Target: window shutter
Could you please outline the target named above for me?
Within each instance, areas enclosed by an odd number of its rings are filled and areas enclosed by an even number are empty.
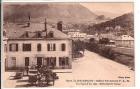
[[[31,51],[31,44],[23,44],[23,48],[22,46],[23,50],[24,51]]]
[[[37,44],[37,50],[40,51],[41,51],[41,44]]]
[[[61,44],[61,47],[62,51],[65,51],[66,47],[65,48],[65,44]]]
[[[53,51],[56,51],[56,46],[57,45],[53,44]]]
[[[18,44],[16,44],[16,51],[18,51]]]
[[[47,48],[49,52],[50,50],[50,44],[47,44]]]

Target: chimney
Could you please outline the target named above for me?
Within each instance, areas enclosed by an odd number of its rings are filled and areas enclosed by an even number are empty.
[[[45,28],[46,29],[44,29],[46,33],[46,38],[47,36],[47,22],[45,17],[45,23],[44,21]]]
[[[62,31],[62,23],[64,22],[60,21],[57,23],[57,29],[61,31]]]
[[[44,23],[45,27],[45,31],[47,31],[47,24],[46,19],[45,17],[45,22]]]
[[[27,26],[30,27],[30,22],[31,16],[30,18],[30,13],[28,13],[28,21]]]

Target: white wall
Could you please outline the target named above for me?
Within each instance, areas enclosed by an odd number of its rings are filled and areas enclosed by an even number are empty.
[[[16,57],[16,66],[19,67],[24,67],[25,65],[25,57],[30,57],[30,65],[35,64],[36,64],[36,57],[40,55],[40,56],[47,57],[56,57],[56,65],[59,66],[58,62],[59,62],[58,58],[61,57],[70,57],[68,58],[72,59],[71,54],[72,50],[70,49],[72,49],[71,42],[70,40],[48,40],[50,41],[46,40],[24,40],[26,41],[20,40],[9,40],[8,43],[8,53],[7,51],[8,59],[8,67],[11,67],[12,66],[11,61],[11,57]],[[9,44],[11,44],[12,43],[18,43],[18,51],[16,52],[10,52],[9,49]],[[31,43],[31,51],[25,52],[26,51],[22,51],[22,44],[25,43]],[[56,45],[56,51],[47,51],[47,44],[49,43],[55,43]],[[65,51],[61,51],[61,44],[64,43],[66,44],[66,49]],[[41,51],[37,51],[37,44],[40,43],[41,43]]]

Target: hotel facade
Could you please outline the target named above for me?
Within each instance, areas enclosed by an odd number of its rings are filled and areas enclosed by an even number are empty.
[[[51,68],[58,69],[67,69],[72,68],[72,41],[68,38],[66,34],[65,34],[60,30],[62,29],[61,26],[57,28],[51,28],[50,26],[46,27],[46,22],[45,25],[45,30],[39,31],[30,32],[31,27],[35,25],[31,25],[28,27],[28,31],[25,31],[20,37],[16,38],[8,37],[7,41],[4,45],[6,50],[5,51],[5,69],[18,69],[23,68],[27,66],[32,66],[39,65],[39,66],[43,65]]]

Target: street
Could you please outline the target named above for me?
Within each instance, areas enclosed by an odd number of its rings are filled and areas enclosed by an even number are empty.
[[[89,87],[106,86],[125,86],[123,87],[130,86],[134,86],[134,71],[130,70],[131,69],[126,66],[121,64],[113,61],[109,59],[103,57],[95,53],[91,52],[87,50],[86,49],[84,57],[78,58],[77,59],[73,61],[72,66],[72,73],[58,73],[59,79],[55,81],[55,82],[54,86],[48,86],[51,87],[85,87]],[[21,83],[17,82],[19,83],[15,82],[18,80],[8,80],[8,78],[3,80],[5,80],[5,87],[17,87],[17,83],[19,85],[21,85]],[[27,84],[27,82],[23,83],[22,81],[22,85],[23,84]],[[108,81],[107,80],[112,82],[105,82],[103,81]],[[20,87],[24,87],[26,86],[22,86]],[[7,74],[9,73],[4,73]],[[13,84],[8,84],[11,83]]]
[[[62,81],[67,80],[120,80],[125,79],[121,77],[131,77],[127,79],[131,81],[126,83],[121,83],[120,87],[121,86],[134,86],[134,71],[130,70],[127,66],[121,64],[113,61],[109,59],[103,57],[97,54],[86,50],[85,52],[85,56],[81,58],[79,58],[76,60],[74,60],[73,64],[72,73],[65,76],[60,77],[60,81],[62,79],[64,80]],[[76,87],[75,82],[72,82],[71,85],[67,85],[70,84],[65,81],[66,85],[73,87],[75,85]],[[61,81],[60,83],[59,80],[55,82],[57,86],[61,85]],[[80,86],[84,87],[85,86],[79,85],[78,84],[78,88]],[[63,82],[62,86],[64,86],[65,85]],[[120,77],[122,78],[117,78]],[[99,84],[98,86],[100,86]],[[111,86],[113,86],[112,84]]]

